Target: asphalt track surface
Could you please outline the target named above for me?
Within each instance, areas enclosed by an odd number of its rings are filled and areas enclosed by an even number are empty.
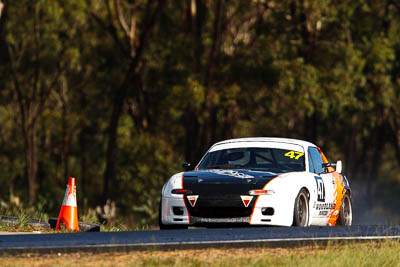
[[[0,235],[0,254],[26,253],[31,252],[44,253],[67,252],[94,252],[117,251],[144,250],[152,249],[156,250],[185,249],[219,247],[249,247],[253,246],[274,247],[290,247],[308,244],[320,244],[330,241],[339,242],[395,239],[400,240],[400,225],[380,225],[372,226],[361,225],[348,227],[311,227],[303,228],[293,227],[289,228],[283,227],[231,228],[203,229],[183,230],[108,232],[100,232],[45,234]]]

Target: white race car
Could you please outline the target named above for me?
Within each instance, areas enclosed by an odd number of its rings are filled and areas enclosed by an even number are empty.
[[[259,225],[292,226],[328,225],[332,226],[339,225],[350,226],[352,222],[352,215],[351,192],[349,184],[345,176],[341,174],[342,162],[329,163],[320,148],[309,142],[294,139],[274,138],[242,138],[218,142],[211,147],[192,171],[178,173],[172,176],[162,189],[162,195],[160,203],[159,220],[160,229],[167,229],[186,228],[190,226],[210,226]],[[190,167],[189,163],[184,163],[183,167]]]

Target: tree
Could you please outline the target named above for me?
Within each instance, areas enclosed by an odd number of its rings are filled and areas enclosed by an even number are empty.
[[[107,16],[105,21],[99,16],[92,12],[94,17],[113,37],[118,47],[125,55],[127,59],[127,69],[125,75],[121,84],[117,85],[113,95],[112,111],[109,123],[108,134],[108,139],[106,157],[106,169],[104,174],[103,191],[103,199],[104,203],[110,198],[115,177],[115,165],[118,123],[121,116],[127,95],[135,81],[136,77],[139,73],[140,63],[145,49],[146,49],[148,40],[157,18],[166,0],[152,1],[146,1],[143,3],[130,3],[127,1],[122,3],[118,0],[104,2],[107,9]],[[140,29],[138,25],[142,26]]]
[[[16,102],[18,107],[20,128],[22,137],[24,141],[25,159],[25,173],[29,190],[29,203],[32,204],[36,201],[36,180],[38,169],[38,124],[43,111],[45,109],[49,96],[56,86],[61,73],[61,65],[56,63],[56,59],[63,56],[65,49],[63,46],[53,46],[57,44],[51,42],[52,47],[45,45],[46,41],[52,38],[51,34],[54,29],[44,24],[44,20],[51,18],[50,7],[44,8],[42,2],[31,3],[27,1],[17,3],[12,2],[8,8],[8,18],[6,31],[5,46],[7,50],[8,64],[9,73],[12,78],[9,84],[16,96]],[[26,6],[25,13],[26,18],[22,19],[21,6]],[[24,38],[17,38],[14,34],[19,30],[24,36]],[[30,32],[28,29],[34,29]]]

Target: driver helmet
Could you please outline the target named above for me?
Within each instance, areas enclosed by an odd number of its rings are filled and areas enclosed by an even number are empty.
[[[229,151],[227,155],[228,159],[228,163],[234,165],[243,165],[241,166],[248,164],[250,161],[250,151],[249,151],[246,149],[235,149],[230,151]]]

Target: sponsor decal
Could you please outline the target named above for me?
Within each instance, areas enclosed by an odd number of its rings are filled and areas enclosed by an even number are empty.
[[[322,210],[324,211],[320,211],[319,214],[320,216],[324,216],[328,215],[328,210]]]
[[[339,211],[337,210],[335,210],[333,214],[333,215],[337,216],[335,215],[338,215]]]
[[[243,179],[254,178],[254,176],[243,173],[237,171],[231,170],[220,170],[216,169],[214,170],[208,170],[208,172],[217,173],[215,174],[230,176]]]
[[[328,215],[329,219],[329,223],[334,226],[336,223],[337,219],[339,215],[340,209],[343,204],[343,198],[346,192],[345,186],[343,182],[343,179],[341,175],[337,173],[333,173],[332,175],[335,180],[334,191],[334,201],[335,205],[330,211]]]
[[[254,196],[240,196],[245,207],[247,208],[249,205],[253,197]]]
[[[187,198],[191,206],[194,207],[197,201],[198,197],[198,195],[190,195],[192,196],[187,196]]]
[[[335,203],[314,203],[314,208],[317,210],[327,210],[334,209],[336,205]]]

